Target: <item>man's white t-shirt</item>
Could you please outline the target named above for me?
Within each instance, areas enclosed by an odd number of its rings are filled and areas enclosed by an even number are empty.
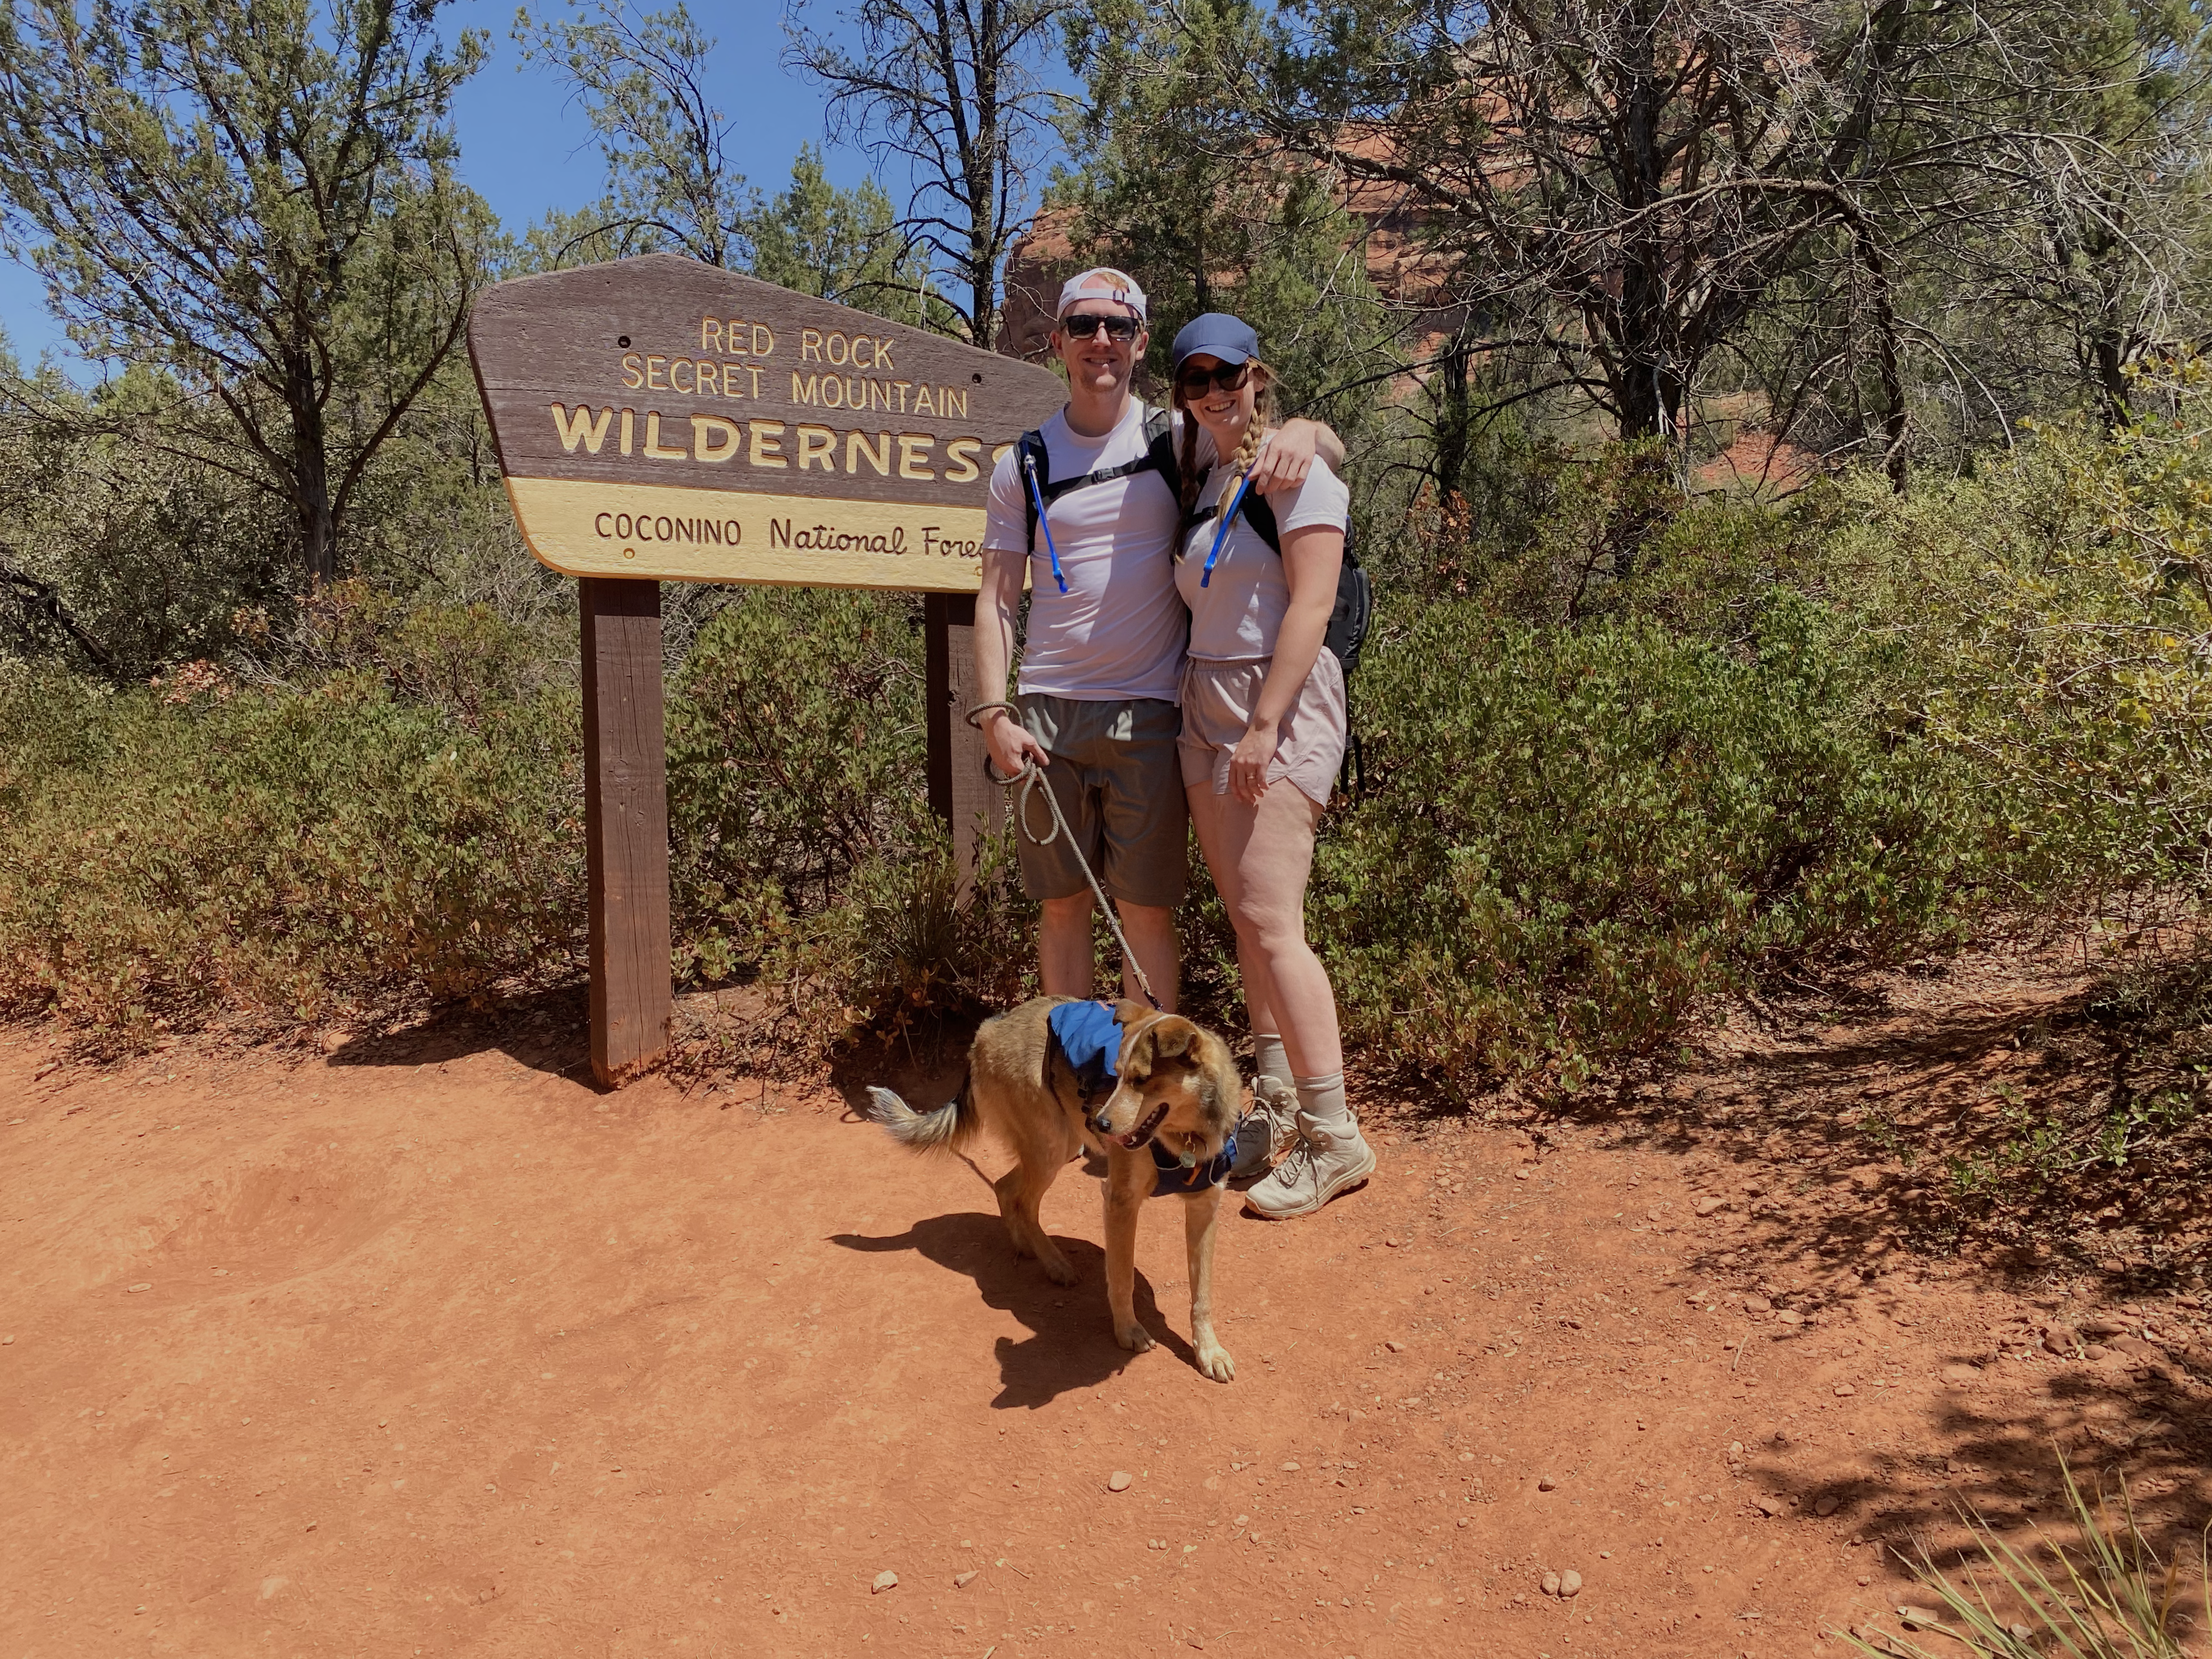
[[[997,463],[991,481],[985,546],[996,552],[1030,552],[1031,599],[1018,690],[1088,702],[1143,698],[1176,702],[1188,617],[1176,586],[1172,551],[1179,527],[1179,504],[1165,477],[1156,469],[1073,490],[1050,502],[1047,521],[1067,592],[1058,589],[1042,530],[1031,549],[1017,453],[1011,451]],[[1146,407],[1133,397],[1121,420],[1103,438],[1085,438],[1070,429],[1063,410],[1042,424],[1050,483],[1142,459]],[[1210,458],[1210,446],[1202,441],[1200,465]]]
[[[1176,585],[1192,615],[1188,654],[1199,660],[1246,660],[1272,656],[1291,596],[1282,559],[1255,529],[1241,507],[1224,534],[1218,513],[1194,525],[1181,550],[1175,572]],[[1317,455],[1303,484],[1267,495],[1280,534],[1316,524],[1345,528],[1348,520],[1349,489]],[[1231,476],[1228,467],[1217,467],[1200,490],[1197,504],[1201,510],[1221,502]],[[1221,544],[1209,578],[1204,568],[1218,537]]]

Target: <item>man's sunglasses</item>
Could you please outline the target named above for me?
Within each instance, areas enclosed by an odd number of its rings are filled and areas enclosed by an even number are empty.
[[[1244,386],[1249,376],[1249,361],[1237,364],[1218,364],[1211,369],[1188,365],[1176,374],[1176,389],[1188,399],[1204,396],[1209,385],[1225,392],[1239,391]]]
[[[1109,340],[1116,343],[1125,343],[1133,340],[1140,326],[1138,319],[1125,315],[1077,313],[1060,319],[1059,328],[1073,340],[1091,340],[1103,327]]]

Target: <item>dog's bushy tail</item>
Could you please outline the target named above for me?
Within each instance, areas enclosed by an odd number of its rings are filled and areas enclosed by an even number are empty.
[[[916,1112],[896,1092],[880,1087],[869,1087],[868,1115],[905,1146],[917,1152],[947,1150],[959,1144],[972,1126],[973,1114],[965,1085],[954,1100],[930,1112]]]

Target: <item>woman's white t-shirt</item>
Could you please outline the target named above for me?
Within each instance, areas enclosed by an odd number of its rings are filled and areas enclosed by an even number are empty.
[[[1291,599],[1283,560],[1254,529],[1241,506],[1224,535],[1218,513],[1197,524],[1184,538],[1175,568],[1175,584],[1192,617],[1187,653],[1193,659],[1237,660],[1271,657]],[[1344,528],[1348,521],[1349,489],[1318,456],[1302,484],[1267,495],[1280,534],[1316,524]],[[1214,466],[1199,497],[1200,510],[1220,504],[1232,473],[1227,466]],[[1222,541],[1209,579],[1204,569],[1218,534]]]
[[[1187,615],[1175,584],[1172,556],[1180,520],[1178,502],[1165,477],[1155,469],[1071,491],[1050,502],[1048,521],[1067,592],[1059,592],[1042,532],[1031,547],[1017,453],[1008,452],[992,476],[985,543],[994,551],[1029,552],[1030,602],[1018,690],[1083,701],[1178,700]],[[1049,481],[1070,479],[1141,459],[1146,453],[1144,404],[1133,397],[1121,422],[1101,439],[1074,434],[1061,410],[1042,425]],[[1210,445],[1200,443],[1200,465],[1210,459]]]

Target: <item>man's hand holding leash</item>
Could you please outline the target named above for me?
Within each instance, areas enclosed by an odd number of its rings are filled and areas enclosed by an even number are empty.
[[[999,781],[1005,781],[1018,777],[1032,761],[1039,769],[1049,766],[1049,756],[1043,745],[1021,722],[1015,705],[1002,702],[982,705],[969,713],[969,719],[981,729]]]

